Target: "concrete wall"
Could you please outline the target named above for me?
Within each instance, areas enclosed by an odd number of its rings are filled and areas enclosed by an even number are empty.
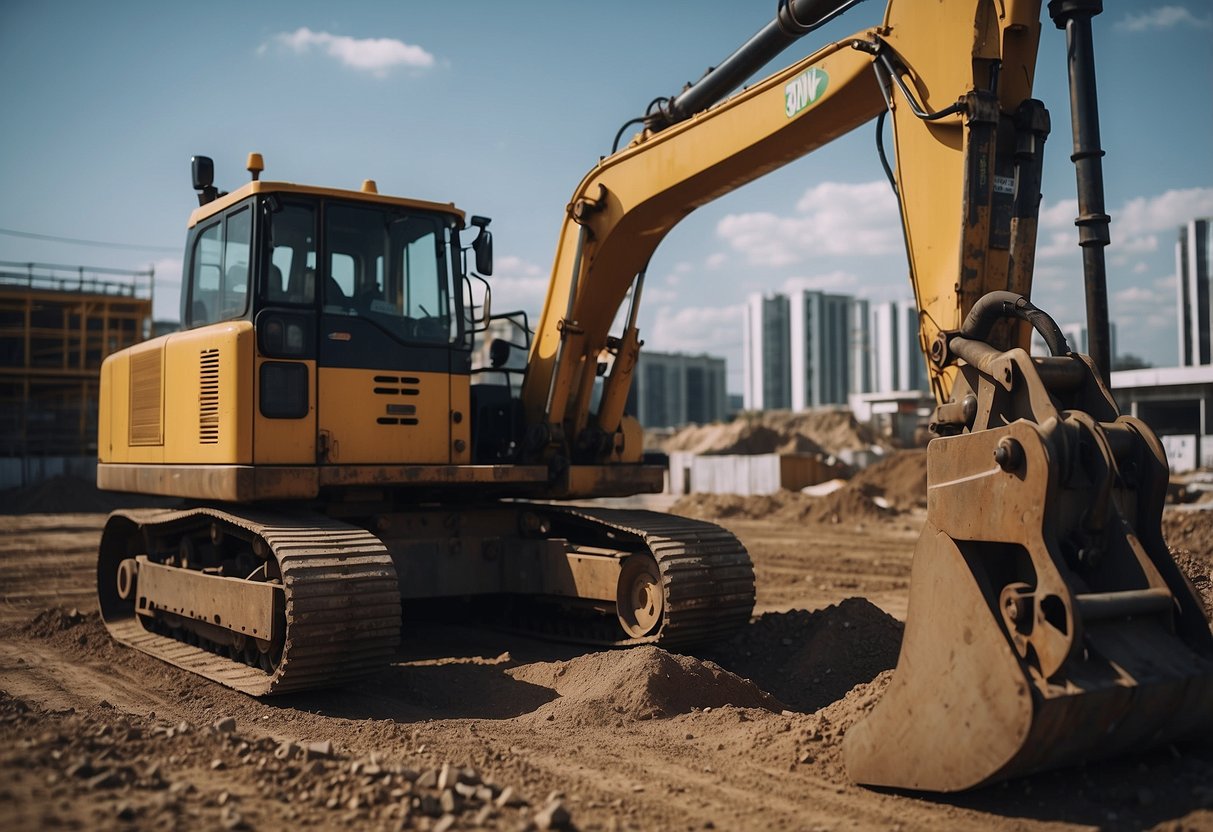
[[[783,489],[796,490],[839,476],[840,468],[828,464],[814,456],[805,454],[717,455],[699,455],[687,452],[674,452],[669,455],[668,492],[673,494],[710,493],[748,495],[771,494]]]
[[[1165,451],[1171,473],[1185,473],[1200,468],[1213,468],[1213,436],[1179,435],[1165,435],[1158,437]]]

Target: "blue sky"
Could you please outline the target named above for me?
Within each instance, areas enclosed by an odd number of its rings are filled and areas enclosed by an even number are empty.
[[[99,3],[7,0],[0,7],[0,183],[0,229],[149,246],[147,250],[96,248],[0,234],[0,259],[137,268],[156,264],[158,317],[175,317],[185,219],[197,202],[187,177],[191,154],[212,155],[221,187],[239,186],[249,150],[265,154],[267,178],[351,188],[372,177],[385,192],[455,203],[467,211],[493,217],[497,259],[493,305],[539,309],[564,207],[580,178],[608,149],[618,127],[658,95],[675,93],[764,25],[774,11],[774,0],[646,3],[493,2],[259,3],[213,2],[204,6],[146,2]],[[729,359],[729,388],[740,387],[741,305],[747,294],[808,285],[883,300],[910,296],[896,215],[874,148],[872,128],[865,128],[692,214],[660,247],[651,265],[640,326],[649,349],[718,353]],[[1207,0],[1109,0],[1095,24],[1108,211],[1111,215],[1110,300],[1121,348],[1161,365],[1175,363],[1175,237],[1178,224],[1213,211],[1213,8]],[[1045,20],[1035,91],[1052,112],[1053,131],[1047,146],[1041,238],[1034,299],[1062,322],[1083,319],[1063,35]],[[785,53],[778,66],[878,21],[884,5],[869,0]],[[830,228],[829,246],[811,245],[821,228]]]

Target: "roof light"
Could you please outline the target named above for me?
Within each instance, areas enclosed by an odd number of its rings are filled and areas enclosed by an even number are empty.
[[[261,172],[264,170],[264,162],[261,153],[249,153],[246,168],[250,173],[253,181],[258,181]]]
[[[378,193],[376,180],[368,179],[363,181],[361,188],[361,192],[376,194]]]

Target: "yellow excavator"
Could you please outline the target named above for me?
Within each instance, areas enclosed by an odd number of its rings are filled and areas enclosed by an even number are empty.
[[[561,502],[660,491],[663,469],[645,458],[641,427],[624,409],[640,346],[637,319],[647,262],[664,235],[692,210],[875,119],[878,148],[900,207],[924,355],[937,402],[928,454],[928,516],[915,556],[903,649],[889,690],[870,717],[845,736],[848,772],[862,783],[944,792],[1209,731],[1213,722],[1213,634],[1198,597],[1170,557],[1159,530],[1168,470],[1159,441],[1143,422],[1119,414],[1107,387],[1109,362],[1102,250],[1110,238],[1103,203],[1091,28],[1100,0],[1051,0],[1048,16],[1067,33],[1074,149],[1092,356],[1073,354],[1053,320],[1029,302],[1048,111],[1031,94],[1042,11],[1039,0],[890,1],[881,22],[735,92],[763,64],[858,0],[780,0],[776,18],[696,84],[648,106],[635,137],[591,168],[567,205],[545,305],[533,331],[523,313],[492,314],[484,285],[493,268],[490,222],[441,203],[381,195],[371,180],[351,191],[261,180],[262,159],[250,156],[251,181],[229,194],[217,190],[211,160],[195,156],[192,173],[200,204],[189,219],[179,331],[114,354],[102,367],[98,483],[101,488],[185,498],[185,508],[116,511],[103,531],[96,581],[105,625],[118,641],[255,696],[340,684],[390,662],[401,636],[402,608],[456,598],[510,626],[605,646],[653,643],[677,649],[723,637],[748,622],[755,597],[752,561],[732,534],[713,525],[658,513],[566,505]],[[475,340],[492,331],[487,367],[472,369]],[[1049,356],[1028,354],[1032,329],[1043,336]],[[892,118],[893,159],[883,147],[884,119]],[[625,301],[622,331],[610,332]]]

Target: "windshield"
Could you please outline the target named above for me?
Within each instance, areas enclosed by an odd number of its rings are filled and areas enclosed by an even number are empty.
[[[318,295],[325,313],[363,317],[401,340],[449,344],[459,335],[451,285],[459,270],[450,253],[455,221],[450,216],[396,207],[333,202],[324,204],[322,246],[318,247],[316,231],[319,204],[292,200],[278,203],[269,213],[269,266],[263,292],[268,303],[311,305]]]
[[[398,208],[328,203],[325,212],[326,272],[319,288],[325,313],[353,315],[369,319],[402,340],[449,344],[456,335],[447,240],[450,224],[437,214],[410,213]]]

